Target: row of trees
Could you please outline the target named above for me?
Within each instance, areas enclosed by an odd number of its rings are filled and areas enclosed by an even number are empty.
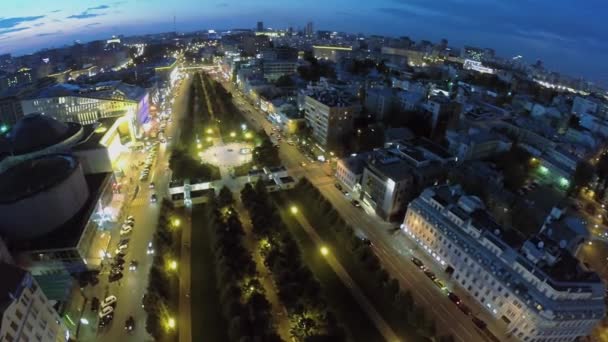
[[[271,272],[278,291],[279,298],[287,309],[291,320],[291,335],[296,341],[315,340],[313,339],[336,341],[345,340],[345,334],[343,329],[338,323],[334,315],[328,310],[327,305],[321,294],[321,287],[311,272],[302,261],[299,248],[283,222],[276,208],[270,200],[263,181],[258,181],[254,187],[248,182],[241,192],[241,198],[245,206],[250,212],[254,234],[259,242],[261,253],[265,264]]]
[[[429,338],[435,338],[436,330],[435,322],[427,315],[422,307],[416,304],[410,291],[401,289],[398,281],[390,276],[386,270],[382,267],[378,258],[367,242],[356,235],[353,230],[344,220],[327,200],[309,181],[303,178],[293,191],[291,199],[299,204],[299,208],[309,219],[324,240],[333,242],[336,253],[355,280],[361,287],[367,296],[376,304],[379,311],[389,322],[395,328],[402,329],[405,321],[421,336]]]
[[[157,340],[176,340],[177,336],[172,329],[162,329],[170,317],[172,317],[171,312],[177,312],[177,308],[179,292],[179,278],[175,270],[171,270],[171,264],[179,253],[179,232],[174,229],[171,225],[170,219],[173,214],[173,210],[171,202],[165,199],[161,202],[161,212],[157,228],[153,238],[153,245],[155,249],[155,253],[149,275],[149,280],[146,294],[143,300],[144,309],[147,313],[146,322],[146,331]]]
[[[271,319],[270,304],[265,296],[263,288],[259,282],[255,264],[250,254],[243,244],[244,231],[238,215],[231,205],[234,201],[229,190],[224,187],[217,198],[211,198],[209,204],[211,208],[211,221],[209,227],[193,227],[197,229],[210,229],[210,242],[213,247],[213,254],[215,258],[217,287],[220,294],[220,302],[222,306],[222,313],[229,323],[229,336],[232,341],[282,341],[275,331]]]

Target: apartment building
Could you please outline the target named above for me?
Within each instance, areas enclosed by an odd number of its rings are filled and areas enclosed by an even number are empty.
[[[556,239],[545,230],[526,240],[514,231],[498,225],[484,208],[484,204],[479,198],[465,194],[460,187],[443,185],[426,189],[421,195],[409,204],[402,228],[408,237],[420,246],[438,265],[446,270],[455,282],[496,318],[505,329],[507,335],[523,341],[538,342],[550,342],[573,341],[582,336],[587,336],[605,314],[604,294],[605,288],[597,274],[584,269],[570,252],[573,248],[563,235]]]

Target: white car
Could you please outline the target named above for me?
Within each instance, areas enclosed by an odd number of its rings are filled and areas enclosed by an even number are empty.
[[[127,244],[123,244],[123,245],[118,246],[115,252],[115,254],[117,254],[124,251],[128,248],[128,245]]]
[[[128,215],[126,220],[129,221],[133,221],[135,220],[133,215]]]
[[[128,222],[126,224],[125,222],[122,226],[122,229],[132,228],[134,227],[134,223]]]
[[[101,304],[102,309],[103,308],[109,306],[111,306],[117,302],[117,298],[113,295],[109,295],[111,296],[106,297]]]
[[[154,254],[154,250],[152,244],[152,242],[149,242],[147,249],[147,255],[152,255]]]
[[[128,226],[127,227],[123,227],[120,231],[120,235],[123,236],[121,235],[126,235],[130,233],[131,233],[132,229],[132,227]]]
[[[99,318],[102,318],[113,313],[113,309],[114,310],[112,306],[104,306],[106,307],[102,307],[102,308],[99,312]]]

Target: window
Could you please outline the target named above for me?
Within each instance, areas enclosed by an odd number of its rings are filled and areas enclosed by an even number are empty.
[[[18,330],[19,326],[15,321],[11,321],[10,327],[16,332]]]
[[[20,321],[23,317],[23,315],[19,309],[16,309],[15,314],[15,315]]]

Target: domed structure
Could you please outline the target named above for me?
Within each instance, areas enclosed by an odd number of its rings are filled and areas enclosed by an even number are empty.
[[[10,138],[12,145],[12,151],[13,155],[20,155],[34,152],[62,143],[77,133],[82,129],[80,125],[72,123],[65,123],[58,121],[51,117],[36,113],[26,115],[18,121],[11,131]]]
[[[0,185],[0,233],[12,239],[19,240],[40,237],[62,225],[74,216],[86,203],[89,192],[82,168],[76,158],[69,155],[55,154],[26,160],[12,167],[1,174]]]

